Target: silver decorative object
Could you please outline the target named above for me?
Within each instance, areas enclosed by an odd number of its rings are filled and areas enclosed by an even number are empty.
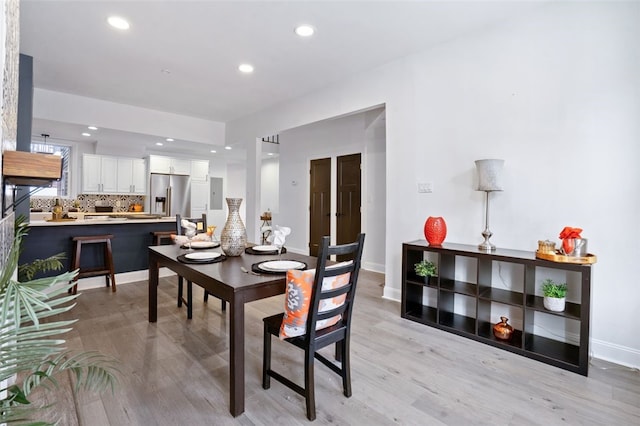
[[[244,251],[246,246],[247,238],[246,229],[239,213],[239,209],[242,202],[242,198],[226,198],[229,211],[226,222],[222,230],[220,239],[222,251],[228,256],[240,256]]]
[[[493,233],[489,229],[489,196],[490,192],[503,190],[502,175],[504,160],[494,159],[475,160],[478,176],[478,190],[486,192],[485,228],[482,234],[485,240],[477,247],[481,250],[486,251],[494,251],[496,248],[489,240]]]

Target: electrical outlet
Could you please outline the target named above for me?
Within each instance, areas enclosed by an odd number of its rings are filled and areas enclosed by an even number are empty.
[[[433,182],[422,182],[418,183],[418,193],[432,193],[433,191]]]

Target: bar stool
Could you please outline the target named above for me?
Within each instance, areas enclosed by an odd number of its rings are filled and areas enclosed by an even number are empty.
[[[114,271],[111,243],[113,235],[107,234],[105,235],[82,236],[72,237],[73,245],[73,251],[72,270],[80,270],[74,280],[76,283],[72,289],[72,294],[77,294],[77,279],[82,278],[104,275],[107,288],[111,282],[112,292],[116,292],[116,285]],[[81,268],[81,253],[83,244],[104,244],[103,248],[104,252],[104,264],[100,266],[91,268]]]
[[[166,239],[171,239],[171,235],[176,233],[176,231],[152,231],[151,233],[153,237],[153,245],[156,246],[161,245],[163,240]]]

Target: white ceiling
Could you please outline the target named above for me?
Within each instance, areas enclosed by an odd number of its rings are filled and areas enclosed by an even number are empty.
[[[20,4],[20,52],[34,57],[34,83],[37,88],[68,93],[221,122],[225,122],[300,96],[390,61],[507,21],[521,18],[545,3],[538,1],[301,1],[159,1],[90,1],[22,0]],[[61,139],[79,140],[78,129],[71,125],[35,119],[33,132],[35,137],[44,132]],[[129,20],[131,28],[125,32],[114,30],[105,21],[110,15],[119,15]],[[301,39],[292,30],[300,23],[312,24],[318,31],[311,39]],[[238,73],[237,66],[243,62],[254,64],[255,72],[249,76]],[[138,143],[152,146],[158,140],[144,135],[130,134]],[[111,129],[101,129],[104,143]],[[183,149],[192,149],[188,142],[184,141]]]

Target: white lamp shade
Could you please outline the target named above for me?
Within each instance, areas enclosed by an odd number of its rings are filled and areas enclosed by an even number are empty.
[[[504,160],[498,159],[484,159],[482,160],[476,160],[475,162],[478,174],[478,191],[503,191],[503,172]]]

